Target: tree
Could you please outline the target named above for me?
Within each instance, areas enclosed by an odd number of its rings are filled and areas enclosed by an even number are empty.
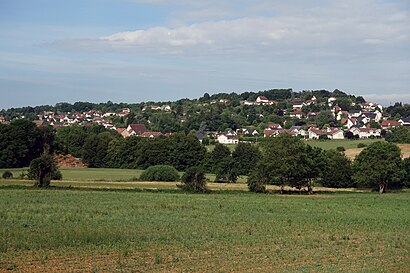
[[[235,162],[232,157],[228,156],[230,157],[225,158],[217,164],[214,167],[214,172],[216,175],[215,181],[219,182],[226,181],[232,183],[236,183],[238,176],[238,170],[235,165]]]
[[[326,110],[328,111],[321,111],[316,117],[315,121],[317,125],[319,128],[323,128],[324,125],[328,124],[332,126],[336,125],[335,124],[335,118],[332,113],[333,112]]]
[[[405,174],[404,182],[404,186],[406,187],[410,187],[410,157],[409,157],[403,160],[403,166]]]
[[[354,187],[355,185],[352,178],[353,174],[352,164],[349,158],[347,158],[345,154],[334,150],[323,151],[325,162],[324,167],[322,171],[321,178],[321,182],[322,186],[336,188],[343,188]]]
[[[252,176],[253,183],[256,184],[260,183],[265,184],[267,183],[279,185],[283,194],[284,185],[296,186],[300,185],[306,178],[307,168],[306,162],[308,161],[305,148],[305,144],[299,139],[287,134],[283,134],[273,138],[267,138],[261,143],[262,149],[262,158],[258,163]]]
[[[190,167],[202,165],[206,152],[206,148],[202,145],[194,134],[186,135],[182,133],[177,134],[169,138],[170,148],[170,158],[171,164],[178,170],[185,170]]]
[[[206,184],[205,174],[203,170],[199,167],[190,167],[192,168],[188,168],[182,177],[182,185],[178,185],[178,188],[179,187],[186,191],[203,193],[208,191]]]
[[[235,163],[235,167],[237,171],[238,175],[247,175],[251,173],[254,169],[258,161],[260,160],[261,154],[257,146],[253,145],[249,143],[239,142],[232,154],[232,157]]]
[[[61,180],[61,175],[55,162],[53,156],[45,154],[31,161],[30,166],[28,173],[29,178],[35,180],[34,186],[41,187],[47,187],[50,185],[50,181],[57,176]]]
[[[23,119],[12,121],[10,125],[6,125],[0,124],[0,168],[16,168],[28,166],[32,160],[40,155],[44,150],[40,129],[39,130],[33,122]]]
[[[366,103],[364,102],[366,102],[364,98],[362,96],[358,96],[357,98],[356,96],[356,104]]]
[[[55,131],[52,126],[46,125],[48,126],[43,126],[39,127],[39,131],[41,138],[41,145],[43,148],[43,153],[46,154],[51,153],[54,148],[55,135]]]
[[[58,142],[59,146],[63,147],[63,151],[65,151],[71,154],[76,157],[81,157],[83,152],[82,150],[85,140],[88,135],[84,127],[79,126],[75,125],[73,126],[67,126],[58,128],[56,134],[56,141]]]
[[[164,137],[160,137],[155,139],[147,139],[147,141],[141,142],[142,146],[141,148],[141,152],[138,158],[138,162],[136,165],[140,167],[145,168],[152,166],[159,165],[171,165],[175,166],[172,161],[171,157],[172,149],[174,149],[170,139]],[[137,148],[133,148],[134,151]],[[139,154],[137,150],[137,154]]]
[[[357,182],[359,186],[375,188],[378,188],[380,193],[384,193],[389,185],[396,187],[402,186],[400,181],[404,173],[402,166],[401,151],[399,147],[391,143],[379,141],[371,144],[360,153],[356,158],[354,164],[354,174],[353,178]]]
[[[385,138],[386,141],[397,143],[410,143],[410,128],[404,126],[400,126],[392,129],[391,132],[387,132]]]
[[[116,139],[110,142],[107,152],[106,161],[107,167],[116,168],[135,168],[142,167],[144,161],[143,159],[143,155],[145,151],[144,146],[148,144],[146,143],[151,141],[150,139],[134,136],[131,137]]]
[[[98,167],[96,168],[106,167],[106,160],[107,152],[109,147],[109,143],[115,138],[108,132],[104,132],[97,135],[93,134],[89,135],[86,139],[83,148],[83,152],[82,156],[84,163],[91,167]]]
[[[309,145],[305,145],[305,157],[302,156],[302,160],[306,160],[301,162],[300,171],[299,175],[300,175],[300,181],[296,180],[297,184],[292,186],[296,186],[299,190],[306,185],[309,194],[313,194],[313,186],[314,182],[321,174],[324,167],[324,160],[323,153],[322,149],[317,147],[313,147]]]
[[[208,166],[207,166],[210,171],[215,173],[218,168],[218,164],[231,157],[231,153],[228,147],[220,143],[216,143],[214,148],[210,154],[209,155],[208,162]]]
[[[266,190],[266,185],[269,181],[268,180],[268,176],[263,173],[262,170],[259,169],[258,171],[255,171],[248,177],[247,184],[249,191],[257,193],[264,193],[268,190]]]

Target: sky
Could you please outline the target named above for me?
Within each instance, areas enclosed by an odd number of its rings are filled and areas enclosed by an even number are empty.
[[[0,109],[80,101],[103,102],[107,101],[133,103],[148,101],[169,101],[185,98],[197,98],[206,93],[258,91],[275,88],[291,88],[295,91],[325,89],[332,91],[336,88],[350,94],[362,95],[368,100],[388,105],[398,101],[410,104],[410,0],[200,0],[69,0],[0,0]]]

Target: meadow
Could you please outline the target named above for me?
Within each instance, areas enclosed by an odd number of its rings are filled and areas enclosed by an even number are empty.
[[[287,272],[291,271],[314,272],[320,271],[329,272],[405,272],[410,270],[410,213],[410,191],[386,194],[351,192],[347,191],[322,193],[311,196],[296,194],[286,195],[249,193],[243,188],[243,184],[230,185],[224,184],[226,191],[214,191],[209,194],[186,194],[175,188],[175,184],[164,184],[164,188],[148,188],[140,188],[136,185],[142,182],[120,182],[84,181],[69,181],[53,182],[54,187],[44,190],[31,187],[27,181],[11,180],[0,180],[0,271],[14,270],[20,272],[64,272],[68,271],[87,272],[165,272],[205,272]]]
[[[358,139],[350,140],[344,139],[342,140],[329,140],[325,141],[321,140],[305,140],[305,144],[306,143],[314,147],[318,147],[324,149],[324,150],[335,149],[338,147],[344,147],[346,150],[349,149],[357,148],[357,145],[360,143],[367,145],[377,141],[380,141],[380,139]],[[225,145],[230,149],[231,152],[234,151],[237,145],[235,144],[227,144],[229,145]],[[208,151],[212,151],[214,149],[214,145],[208,145],[207,147]]]

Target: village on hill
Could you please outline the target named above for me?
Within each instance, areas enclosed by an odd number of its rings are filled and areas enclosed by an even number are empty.
[[[237,100],[246,96],[233,94],[218,94],[211,96],[207,93],[201,98],[197,100],[182,100],[175,102],[159,104],[151,102],[122,107],[115,111],[111,109],[87,109],[87,111],[65,112],[54,109],[47,111],[40,111],[31,116],[37,126],[49,125],[56,129],[61,127],[72,126],[86,126],[101,125],[108,129],[116,130],[122,137],[139,136],[148,138],[167,137],[179,131],[190,132],[194,131],[201,142],[205,139],[224,144],[235,144],[241,141],[248,141],[255,142],[259,138],[277,136],[281,134],[288,134],[305,139],[339,140],[346,139],[381,138],[392,128],[402,126],[410,126],[410,117],[397,115],[393,117],[385,111],[383,106],[377,103],[367,102],[364,98],[348,95],[338,90],[333,92],[323,91],[316,91],[296,93],[288,90],[271,90],[257,93],[252,93],[245,99]],[[0,114],[0,123],[7,124],[13,119],[27,118],[24,114],[14,111],[12,118],[9,110],[2,110]],[[207,118],[211,114],[215,116],[219,115],[228,120],[219,126],[218,130],[214,130],[217,118]],[[164,118],[168,119],[166,126],[160,125],[165,123]]]

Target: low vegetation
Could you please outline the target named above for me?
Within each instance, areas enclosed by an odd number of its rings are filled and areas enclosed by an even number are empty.
[[[197,167],[191,167],[186,171],[182,177],[182,185],[177,185],[185,191],[189,192],[204,193],[208,191],[208,189],[206,185],[206,180],[204,171],[201,168]]]
[[[167,165],[158,165],[156,166],[152,166],[146,169],[141,175],[139,179],[142,181],[177,181],[180,177],[178,172],[174,167]]]
[[[31,161],[30,166],[28,173],[29,178],[35,181],[34,185],[38,187],[49,187],[51,180],[61,180],[62,177],[54,160],[52,156],[45,154]]]
[[[311,196],[291,195],[258,195],[244,192],[219,194],[190,194],[179,192],[141,192],[133,190],[102,190],[94,189],[48,190],[3,186],[0,190],[1,199],[0,206],[0,271],[14,270],[22,272],[52,272],[82,271],[91,272],[106,271],[205,272],[246,271],[293,272],[297,271],[346,272],[356,271],[371,272],[409,272],[410,220],[408,212],[410,196],[408,191],[380,196],[374,193],[349,193],[319,194]]]

